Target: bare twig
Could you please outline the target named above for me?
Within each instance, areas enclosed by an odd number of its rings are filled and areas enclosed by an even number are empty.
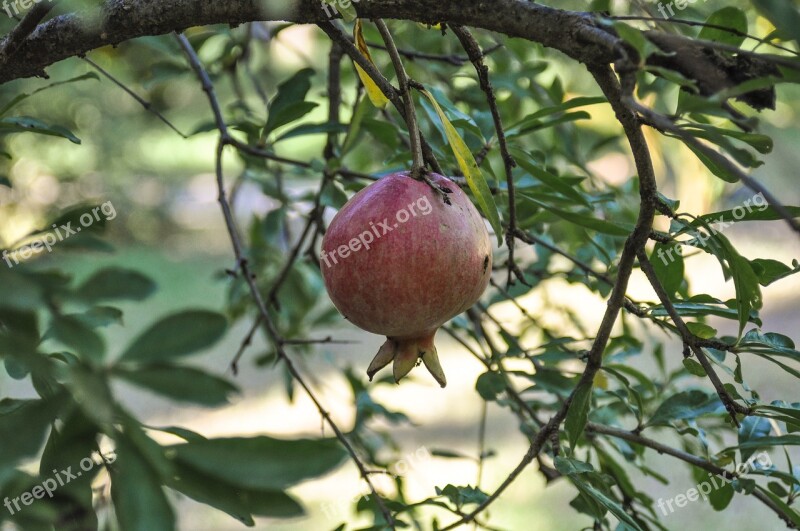
[[[81,58],[104,76],[128,94],[142,106],[146,110],[154,115],[165,124],[184,139],[188,138],[188,136],[182,132],[159,111],[153,107],[151,103],[141,97],[103,68],[92,60],[87,57]]]

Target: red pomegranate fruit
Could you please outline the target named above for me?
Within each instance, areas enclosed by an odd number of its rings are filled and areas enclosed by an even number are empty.
[[[421,360],[443,388],[447,382],[434,345],[434,335],[441,325],[470,307],[477,301],[489,282],[492,264],[492,250],[489,235],[481,216],[463,191],[452,181],[440,175],[430,174],[430,181],[446,193],[447,201],[426,182],[412,178],[407,171],[385,176],[354,195],[334,217],[322,242],[321,265],[325,286],[335,306],[344,317],[361,329],[388,337],[367,369],[369,378],[392,361],[394,378],[398,382]]]

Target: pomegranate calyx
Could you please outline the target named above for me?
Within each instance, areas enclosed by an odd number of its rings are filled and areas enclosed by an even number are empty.
[[[367,371],[370,381],[377,372],[393,361],[393,374],[397,384],[404,377],[421,361],[441,387],[446,387],[446,378],[438,357],[437,350],[433,342],[434,333],[428,336],[411,338],[387,338],[370,364]]]

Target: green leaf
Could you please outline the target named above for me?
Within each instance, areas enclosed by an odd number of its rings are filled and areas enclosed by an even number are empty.
[[[255,526],[253,515],[277,518],[286,518],[302,516],[306,513],[300,504],[293,498],[280,490],[252,489],[243,488],[237,485],[221,481],[213,475],[206,474],[189,466],[179,463],[176,468],[176,475],[167,485],[171,488],[197,501],[223,511],[248,526]]]
[[[655,46],[647,40],[642,31],[631,26],[623,22],[617,21],[608,21],[620,37],[634,48],[638,53],[640,62],[643,62],[650,54]]]
[[[134,369],[120,369],[115,374],[137,385],[176,400],[200,404],[207,406],[216,406],[228,403],[230,395],[238,392],[238,388],[227,381],[192,367],[158,364]]]
[[[334,181],[326,181],[320,197],[320,204],[322,205],[329,206],[336,209],[340,209],[348,202],[348,197],[341,184]]]
[[[318,104],[304,101],[311,87],[311,79],[315,73],[310,67],[298,71],[290,78],[279,85],[276,96],[270,101],[268,118],[261,138],[266,138],[272,131],[283,125],[287,124],[300,118],[315,108]]]
[[[537,118],[540,111],[527,117],[523,120],[507,131],[507,138],[515,138],[532,132],[557,126],[566,123],[582,120],[591,119],[591,115],[585,111],[578,111],[564,114],[546,121]]]
[[[650,257],[650,261],[657,276],[668,295],[671,297],[679,290],[684,280],[685,268],[683,257],[681,252],[672,253],[674,244],[672,245],[660,242],[657,242]]]
[[[757,194],[751,199],[752,203],[745,203],[741,210],[733,209],[707,214],[700,216],[689,225],[696,227],[704,223],[710,224],[719,222],[728,223],[743,221],[770,221],[783,219],[782,215],[773,208],[767,204],[765,199],[761,194]],[[790,206],[785,206],[786,210],[795,218],[800,218],[800,207]],[[760,204],[756,203],[755,198],[759,199]],[[756,210],[752,207],[758,207]]]
[[[556,456],[554,462],[556,468],[561,474],[568,475],[581,474],[594,471],[594,467],[589,463],[574,459],[561,456]]]
[[[613,514],[623,525],[627,525],[630,530],[642,531],[642,529],[638,524],[625,510],[619,503],[584,480],[578,475],[573,474],[568,476],[569,478],[582,494],[597,502]]]
[[[683,365],[690,374],[700,377],[706,377],[706,372],[702,365],[694,359],[688,358],[683,358]]]
[[[343,20],[348,23],[352,22],[358,18],[358,14],[353,3],[349,2],[345,3],[340,0],[321,0],[326,4],[332,6],[333,11],[332,12],[331,17],[337,13],[341,14]]]
[[[111,425],[114,421],[114,401],[107,381],[103,375],[91,371],[83,365],[74,365],[69,367],[66,384],[72,395],[73,400],[77,403],[86,415],[97,423],[103,425]]]
[[[758,449],[763,447],[784,446],[800,446],[800,435],[792,434],[780,436],[770,436],[764,437],[754,440],[749,440],[739,444],[738,449]]]
[[[800,44],[800,11],[795,3],[788,0],[753,0],[753,4],[759,12],[769,20],[780,32],[785,39],[791,39]]]
[[[739,177],[735,174],[728,170],[728,168],[718,163],[713,159],[709,157],[703,152],[691,144],[684,141],[684,145],[692,151],[697,157],[709,170],[714,175],[726,182],[731,183],[736,183],[739,181]]]
[[[720,488],[712,490],[709,495],[709,501],[712,507],[717,511],[722,511],[726,509],[734,497],[735,492],[733,486],[721,479],[715,480],[724,483]]]
[[[574,108],[605,103],[607,102],[606,97],[576,97],[557,105],[544,108],[538,110],[533,113],[526,116],[519,122],[508,128],[508,132],[514,129],[523,129],[537,119],[553,114],[557,114]]]
[[[118,522],[122,531],[170,531],[175,529],[175,517],[163,490],[159,476],[133,444],[124,438],[118,438],[117,443],[117,455],[114,466],[110,467],[111,485],[111,493]]]
[[[81,140],[65,127],[47,124],[35,118],[23,116],[17,117],[9,117],[0,119],[0,135],[5,133],[24,132],[32,132],[45,135],[65,138],[76,144],[81,144]]]
[[[346,452],[336,439],[307,439],[285,440],[264,436],[248,438],[225,438],[195,441],[170,447],[168,451],[173,454],[177,462],[234,485],[253,489],[282,490],[307,479],[322,476],[339,466],[347,456]]]
[[[108,326],[112,324],[123,324],[123,312],[117,308],[106,306],[95,306],[83,313],[75,314],[70,314],[70,316],[81,321],[88,326],[94,328],[99,328]]]
[[[717,333],[716,329],[710,326],[703,323],[695,322],[687,322],[686,325],[690,332],[697,337],[704,339],[710,339],[715,337]]]
[[[52,336],[75,351],[75,353],[88,360],[99,361],[103,358],[105,347],[104,341],[98,334],[82,321],[72,316],[59,316],[54,316],[52,325],[48,334]]]
[[[578,439],[583,432],[587,421],[591,403],[592,391],[592,381],[584,383],[580,382],[574,393],[572,402],[567,413],[565,421],[565,427],[568,437],[570,448],[574,448]]]
[[[750,441],[756,441],[768,436],[771,430],[771,425],[768,419],[763,417],[749,416],[742,420],[738,433],[738,441],[740,445]],[[749,448],[741,449],[741,457],[742,461],[746,461],[755,453],[755,449]]]
[[[97,271],[78,288],[77,292],[79,296],[89,301],[112,300],[127,300],[140,301],[150,296],[156,289],[156,284],[148,277],[133,270],[117,267],[109,267]]]
[[[628,227],[600,219],[588,214],[581,214],[559,209],[547,203],[523,194],[518,194],[520,198],[527,200],[572,223],[598,232],[615,236],[627,236],[633,229],[632,225]]]
[[[503,232],[496,204],[487,183],[470,150],[455,128],[450,122],[438,102],[429,92],[422,90],[421,92],[432,104],[445,130],[448,141],[458,164],[481,210],[489,221],[495,232],[498,241],[498,245],[502,245],[503,237]]]
[[[273,144],[283,140],[303,136],[316,134],[339,133],[345,133],[348,129],[346,124],[327,122],[323,123],[312,123],[299,125],[284,133],[274,140]]]
[[[591,206],[581,193],[560,178],[550,173],[539,165],[531,158],[530,154],[516,148],[511,148],[510,151],[515,160],[524,170],[547,186],[568,198],[572,199],[578,203],[587,207]]]
[[[131,361],[142,362],[163,361],[192,354],[216,343],[224,334],[227,328],[227,322],[224,316],[217,313],[205,310],[195,310],[172,314],[153,325],[136,339],[120,357],[120,361]]]
[[[751,266],[758,277],[760,285],[765,287],[781,279],[800,272],[800,263],[794,261],[794,269],[776,260],[767,259],[755,259],[750,261]]]
[[[36,90],[29,94],[23,93],[16,96],[0,110],[0,116],[4,115],[11,109],[19,103],[32,96],[51,88],[75,82],[89,79],[100,80],[99,76],[94,72],[88,72],[86,73],[67,80],[55,82]]]
[[[0,432],[2,439],[0,446],[0,478],[4,471],[14,466],[19,460],[36,455],[44,443],[52,422],[56,417],[65,397],[54,397],[49,399],[33,400],[15,400],[7,398],[0,400]]]
[[[739,337],[740,337],[749,319],[751,310],[759,310],[762,306],[762,301],[758,278],[748,260],[741,256],[724,236],[718,234],[717,239],[723,247],[727,264],[730,270],[736,292],[739,326]]]
[[[476,382],[476,390],[483,399],[487,401],[492,401],[496,400],[499,394],[505,391],[506,387],[506,381],[502,374],[493,371],[489,371],[480,375]]]
[[[747,17],[743,11],[737,8],[728,6],[718,10],[711,14],[706,21],[706,24],[725,27],[733,29],[745,35],[748,29]],[[744,36],[735,34],[724,30],[706,26],[702,28],[698,36],[699,39],[714,41],[736,47],[740,46],[744,40]]]
[[[665,425],[669,425],[672,421],[681,420],[693,419],[705,414],[712,413],[718,410],[722,405],[718,398],[715,394],[711,394],[698,390],[691,390],[677,393],[666,399],[658,408],[647,424],[648,426]]]
[[[444,496],[454,505],[459,509],[465,505],[472,504],[478,505],[487,499],[489,496],[478,488],[467,486],[462,487],[449,484],[442,488],[436,487],[435,491],[438,496]]]

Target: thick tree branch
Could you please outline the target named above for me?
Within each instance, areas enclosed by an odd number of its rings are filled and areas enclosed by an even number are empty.
[[[98,7],[56,17],[37,27],[8,60],[0,64],[0,84],[18,78],[44,75],[45,68],[63,59],[84,54],[99,47],[116,44],[142,36],[161,35],[191,27],[218,24],[236,25],[252,21],[282,21],[313,24],[329,22],[318,0],[244,0],[236,2],[221,2],[209,0],[175,0],[168,2],[154,2],[150,0],[108,0]],[[616,37],[598,28],[592,14],[559,10],[520,0],[442,2],[438,0],[361,0],[356,7],[363,18],[403,19],[425,23],[445,22],[481,28],[535,41],[558,50],[579,61],[609,63],[614,61]],[[592,46],[586,46],[590,38],[597,42]]]

